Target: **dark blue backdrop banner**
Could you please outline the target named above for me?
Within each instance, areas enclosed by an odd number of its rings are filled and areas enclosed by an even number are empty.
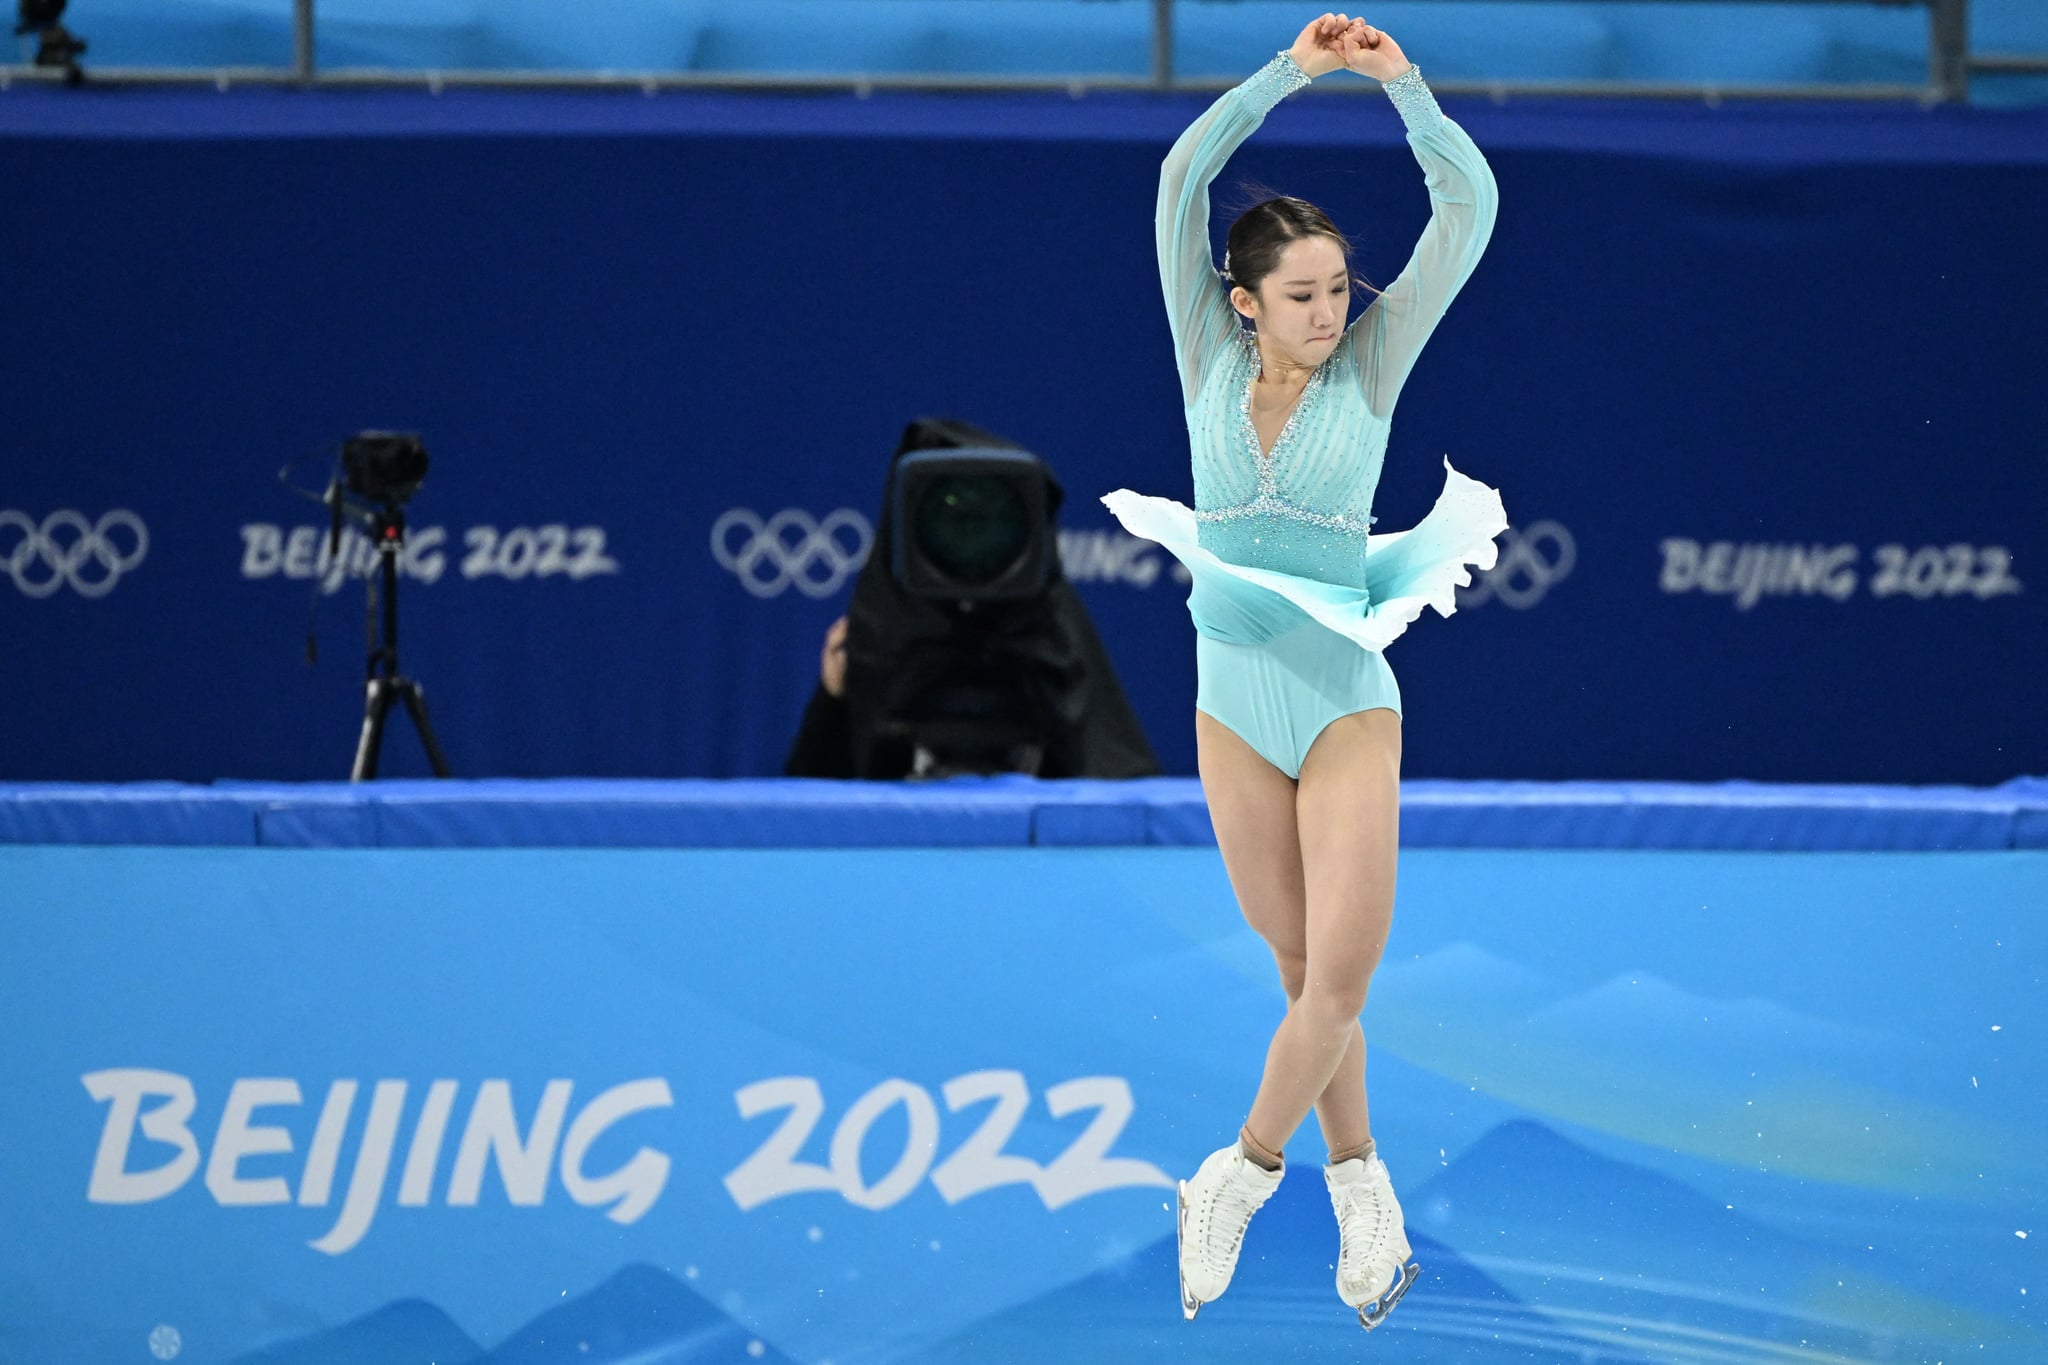
[[[875,517],[887,458],[905,421],[929,413],[972,419],[1042,453],[1069,490],[1061,548],[1167,770],[1192,771],[1193,637],[1168,560],[1118,531],[1094,498],[1118,485],[1187,498],[1187,455],[1150,245],[1156,163],[1199,99],[56,95],[0,96],[0,385],[0,630],[7,662],[0,777],[336,777],[346,772],[361,712],[363,542],[326,563],[319,507],[293,500],[272,476],[286,460],[367,427],[421,431],[435,463],[413,506],[402,644],[459,773],[729,776],[777,771]],[[1397,645],[1411,775],[1985,782],[2048,766],[2048,714],[2037,704],[2048,651],[2048,420],[2037,397],[2048,259],[2048,114],[1952,110],[1447,103],[1494,163],[1503,194],[1498,233],[1403,394],[1377,511],[1390,529],[1425,511],[1443,459],[1503,490],[1512,520],[1501,563],[1450,623],[1427,618]],[[1231,171],[1327,204],[1376,282],[1397,273],[1428,214],[1421,178],[1384,100],[1306,97],[1278,110]],[[424,770],[402,727],[387,743],[387,771]],[[320,662],[302,661],[309,602],[317,602]]]

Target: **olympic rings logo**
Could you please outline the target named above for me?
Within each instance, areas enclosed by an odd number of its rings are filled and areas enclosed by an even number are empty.
[[[819,521],[802,509],[783,509],[765,521],[750,508],[730,508],[714,522],[709,540],[716,562],[736,575],[744,588],[755,597],[775,598],[792,586],[811,598],[824,598],[839,590],[866,561],[873,542],[873,529],[866,518],[852,509],[839,508]]]
[[[38,525],[30,516],[13,509],[0,509],[0,565],[21,593],[32,598],[47,598],[67,585],[86,598],[103,597],[114,588],[122,576],[136,568],[146,558],[149,542],[146,526],[139,516],[125,509],[110,510],[94,524],[79,512],[67,509],[53,512]],[[9,544],[12,532],[20,536]]]
[[[1542,520],[1525,529],[1509,528],[1500,539],[1500,554],[1494,567],[1482,573],[1473,587],[1459,591],[1458,604],[1465,608],[1477,607],[1493,597],[1512,609],[1523,610],[1535,606],[1553,586],[1571,574],[1576,562],[1576,543],[1567,528],[1552,520]]]

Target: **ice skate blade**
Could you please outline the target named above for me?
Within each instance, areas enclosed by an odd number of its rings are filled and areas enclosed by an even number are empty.
[[[1203,1303],[1189,1295],[1183,1273],[1178,1272],[1184,1252],[1184,1238],[1186,1207],[1185,1198],[1186,1181],[1179,1181],[1177,1186],[1176,1233],[1177,1259],[1177,1271],[1179,1278],[1181,1306],[1185,1321],[1193,1321]]]
[[[1419,1264],[1413,1260],[1398,1270],[1395,1281],[1378,1299],[1358,1307],[1358,1315],[1361,1326],[1367,1331],[1371,1331],[1383,1322],[1412,1285],[1419,1272]]]

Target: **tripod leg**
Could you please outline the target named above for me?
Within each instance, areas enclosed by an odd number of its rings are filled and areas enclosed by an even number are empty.
[[[424,699],[424,689],[416,680],[400,679],[394,681],[421,739],[434,773],[439,779],[451,776],[449,767],[429,722]]]
[[[367,684],[365,716],[350,780],[361,781],[375,778],[384,730],[393,695],[389,679],[371,678]]]

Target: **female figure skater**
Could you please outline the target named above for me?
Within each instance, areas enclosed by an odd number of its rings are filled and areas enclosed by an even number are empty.
[[[1273,950],[1289,1007],[1270,1044],[1259,1088],[1237,1140],[1209,1156],[1178,1189],[1182,1310],[1188,1319],[1227,1288],[1248,1222],[1283,1177],[1282,1149],[1313,1107],[1330,1150],[1325,1177],[1341,1230],[1337,1291],[1369,1330],[1383,1320],[1416,1276],[1397,1198],[1369,1131],[1361,1010],[1390,929],[1397,843],[1400,697],[1381,651],[1428,605],[1449,616],[1471,565],[1491,568],[1506,519],[1497,492],[1450,470],[1436,507],[1410,532],[1368,536],[1369,514],[1397,394],[1421,347],[1481,256],[1495,219],[1496,185],[1479,150],[1441,110],[1394,40],[1361,20],[1327,13],[1249,80],[1223,96],[1178,139],[1161,168],[1156,241],[1191,437],[1196,509],[1119,489],[1104,499],[1129,531],[1164,545],[1191,569],[1199,683],[1196,720],[1200,774],[1229,879],[1247,920]],[[1229,155],[1283,96],[1342,66],[1384,83],[1426,179],[1433,215],[1405,270],[1346,327],[1351,286],[1344,238],[1319,209],[1291,197],[1259,203],[1230,227],[1220,290],[1208,255],[1208,185]]]

